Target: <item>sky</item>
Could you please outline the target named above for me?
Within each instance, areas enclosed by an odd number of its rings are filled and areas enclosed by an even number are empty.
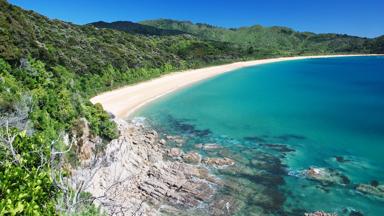
[[[299,31],[309,31],[317,33],[340,33],[366,37],[376,37],[384,34],[384,0],[10,0],[8,1],[25,9],[33,10],[46,16],[78,24],[84,24],[97,21],[132,21],[136,22],[150,19],[165,18],[204,23],[224,27],[240,27],[260,24],[264,26],[287,26]]]

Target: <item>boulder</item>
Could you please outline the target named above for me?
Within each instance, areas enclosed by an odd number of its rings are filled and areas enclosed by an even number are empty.
[[[159,142],[160,145],[165,145],[167,143],[165,139],[160,139]]]
[[[199,153],[195,152],[190,152],[186,154],[182,156],[182,157],[186,163],[188,163],[197,164],[201,162],[201,155]]]
[[[171,157],[178,157],[182,156],[182,152],[180,148],[172,148],[168,150],[168,156]]]

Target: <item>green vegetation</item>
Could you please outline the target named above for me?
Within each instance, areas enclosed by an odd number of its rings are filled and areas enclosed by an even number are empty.
[[[25,214],[29,215],[48,214],[54,214],[57,196],[60,195],[59,190],[53,183],[52,164],[57,162],[52,157],[52,149],[60,150],[65,148],[62,138],[62,133],[71,133],[70,130],[75,127],[79,118],[85,118],[89,120],[93,135],[102,137],[107,140],[117,137],[116,126],[111,122],[108,114],[99,106],[95,106],[80,96],[77,87],[79,83],[73,78],[74,74],[59,66],[47,70],[44,63],[33,59],[23,60],[21,65],[17,68],[13,68],[2,59],[0,59],[0,75],[1,79],[0,96],[1,105],[0,126],[0,215],[8,215]]]
[[[82,26],[51,19],[9,4],[4,0],[0,0],[0,215],[48,215],[66,213],[66,206],[61,202],[70,191],[66,191],[57,182],[57,176],[68,175],[68,169],[61,168],[63,164],[76,164],[76,146],[69,145],[64,136],[72,137],[76,135],[76,130],[84,119],[90,127],[92,136],[101,138],[106,142],[118,136],[116,126],[100,105],[94,105],[89,102],[89,98],[97,93],[124,85],[150,79],[172,71],[209,65],[265,57],[307,54],[370,52],[384,53],[383,36],[372,40],[344,35],[303,33],[299,33],[287,28],[276,27],[266,28],[259,26],[236,29],[224,29],[202,24],[196,24],[166,20],[149,21],[142,24],[123,22],[111,24],[99,22],[91,25]],[[82,206],[75,207],[80,215],[92,215],[98,213],[98,209],[93,207],[91,202],[84,202]]]
[[[87,25],[93,26],[99,28],[109,28],[124,31],[135,34],[139,34],[151,36],[151,35],[164,36],[177,35],[186,34],[182,31],[174,30],[161,29],[154,27],[150,26],[132,22],[128,21],[118,21],[110,23],[100,21],[98,22],[90,23]]]
[[[380,52],[372,48],[370,43],[375,40],[339,34],[318,34],[307,32],[298,32],[286,27],[265,27],[258,25],[233,29],[227,29],[199,23],[195,24],[187,21],[178,21],[166,19],[160,19],[141,22],[141,24],[165,30],[181,31],[203,39],[217,41],[234,43],[248,48],[253,52],[263,52],[269,54],[274,53],[290,55],[294,55],[306,53],[374,53]]]

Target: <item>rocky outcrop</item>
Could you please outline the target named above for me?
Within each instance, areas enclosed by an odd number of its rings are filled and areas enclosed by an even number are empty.
[[[77,139],[76,144],[75,142],[77,155],[80,161],[84,164],[88,163],[89,161],[93,159],[96,145],[100,144],[102,141],[100,137],[95,137],[91,136],[89,125],[88,121],[84,118],[82,118],[76,122],[76,125],[73,130],[72,133]]]
[[[96,158],[90,163],[85,164],[72,172],[72,183],[74,187],[82,186],[84,191],[91,193],[95,204],[101,207],[101,209],[110,215],[159,215],[160,212],[167,211],[172,211],[174,213],[180,209],[184,211],[189,208],[196,207],[208,200],[215,194],[215,188],[221,183],[216,178],[212,176],[206,168],[197,165],[187,164],[181,161],[169,161],[163,159],[163,155],[170,154],[176,156],[182,155],[181,150],[176,148],[168,151],[164,148],[164,141],[159,140],[156,132],[143,126],[134,125],[121,120],[115,119],[120,133],[119,138],[111,141],[106,147],[103,155]],[[193,161],[198,157],[193,153],[188,153],[183,159],[190,159]],[[227,158],[220,162],[208,162],[216,164],[229,164],[230,162]]]

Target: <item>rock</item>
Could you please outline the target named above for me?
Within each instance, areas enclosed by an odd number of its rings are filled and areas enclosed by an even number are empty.
[[[364,214],[358,211],[354,210],[352,210],[349,215],[350,216],[364,216]]]
[[[361,192],[365,194],[372,195],[377,197],[384,198],[384,185],[380,185],[374,186],[367,184],[358,184],[355,189],[360,192]]]
[[[167,143],[165,139],[160,139],[159,142],[159,144],[164,145]]]
[[[372,180],[370,184],[371,184],[371,186],[375,187],[379,186],[379,181],[375,180]]]
[[[230,166],[235,164],[234,160],[233,160],[229,158],[205,158],[203,161],[204,164],[218,167],[226,166]]]
[[[341,163],[345,163],[352,162],[352,159],[347,156],[334,156],[334,160],[335,158],[336,162]]]
[[[159,201],[164,199],[176,203],[185,207],[196,207],[202,202],[209,199],[214,193],[214,189],[210,186],[211,182],[200,180],[197,174],[200,172],[195,167],[177,162],[173,163],[167,163],[161,164],[148,171],[146,180],[138,186],[139,188],[147,194],[149,198]]]
[[[143,141],[148,144],[154,144],[156,139],[157,139],[158,136],[156,131],[152,130],[148,130],[150,131],[145,131],[144,134],[145,137],[144,137]]]
[[[160,215],[161,207],[166,205],[173,206],[172,211],[179,209],[181,213],[185,213],[188,209],[192,210],[201,205],[206,201],[212,198],[220,181],[209,173],[208,169],[202,166],[188,164],[178,161],[168,161],[163,159],[163,155],[166,154],[177,157],[183,156],[182,152],[179,148],[165,149],[156,132],[141,125],[137,125],[133,123],[128,123],[115,117],[115,120],[120,133],[119,137],[113,140],[105,147],[104,153],[92,158],[93,162],[83,166],[78,167],[72,171],[72,175],[70,181],[74,189],[79,188],[86,179],[87,185],[85,192],[89,192],[94,197],[99,197],[95,202],[96,206],[100,207],[107,216],[119,212],[117,215]],[[189,152],[187,157],[193,160],[197,160],[200,156],[194,152]]]
[[[318,181],[325,184],[340,184],[344,185],[350,183],[350,180],[339,172],[335,170],[326,168],[319,168],[311,167],[306,170],[303,173],[305,177],[309,179]]]
[[[116,118],[116,117],[112,112],[108,112],[109,117],[112,119]]]
[[[185,143],[185,140],[180,136],[176,136],[168,135],[167,134],[166,139],[172,142],[174,142],[180,146]]]
[[[182,156],[182,152],[180,148],[170,148],[172,149],[168,150],[168,156],[171,157],[178,157]]]
[[[279,152],[284,153],[294,152],[295,150],[291,148],[290,148],[286,145],[285,144],[273,143],[267,143],[265,144],[261,144],[261,146],[263,146],[268,147],[268,148]]]
[[[222,148],[220,145],[213,143],[208,143],[206,144],[205,144],[201,147],[205,150],[214,150]]]
[[[315,211],[317,212],[310,213],[306,213],[303,215],[308,216],[337,216],[337,214],[335,213],[328,213],[321,211]]]
[[[202,149],[203,148],[203,144],[199,143],[201,144],[197,144],[196,143],[195,148]]]
[[[71,132],[77,137],[78,137],[76,144],[77,148],[76,152],[78,157],[81,162],[81,164],[85,164],[92,158],[96,143],[101,139],[99,138],[94,138],[93,140],[90,134],[89,124],[87,120],[85,118],[81,118],[81,119],[77,121],[73,131]]]
[[[186,154],[182,156],[182,157],[186,163],[188,163],[197,164],[201,162],[201,158],[200,154],[199,154],[196,152],[190,152]]]
[[[209,205],[210,215],[232,215],[242,207],[246,204],[242,203],[238,200],[237,200],[232,196],[222,196],[221,198],[217,199],[212,203]]]

